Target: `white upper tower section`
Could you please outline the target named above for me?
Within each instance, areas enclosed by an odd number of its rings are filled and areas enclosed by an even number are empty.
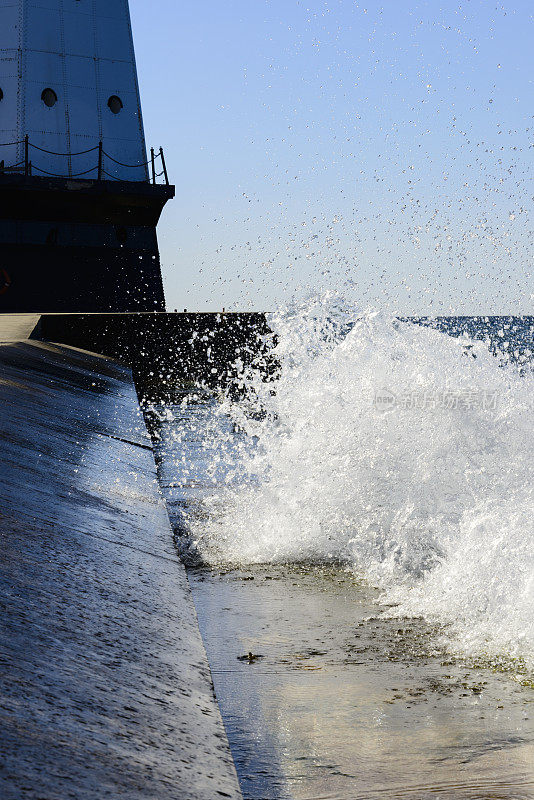
[[[7,167],[24,160],[24,138],[28,136],[32,174],[95,178],[98,174],[98,144],[103,142],[103,179],[143,181],[148,179],[147,161],[128,0],[0,0],[0,143],[20,142],[15,148],[0,147],[0,158]],[[53,155],[41,151],[46,150],[61,155]],[[111,159],[127,165],[122,167]]]

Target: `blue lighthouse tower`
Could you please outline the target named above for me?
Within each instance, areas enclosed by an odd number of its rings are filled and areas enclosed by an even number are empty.
[[[165,310],[156,229],[164,204],[174,196],[174,187],[169,184],[163,151],[147,153],[143,126],[128,0],[0,0],[0,311],[144,311]]]

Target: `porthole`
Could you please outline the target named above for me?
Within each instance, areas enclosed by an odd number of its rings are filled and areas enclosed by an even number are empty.
[[[42,93],[41,98],[43,102],[47,107],[51,108],[56,104],[58,99],[57,95],[54,90],[50,88],[46,88]]]
[[[123,104],[120,98],[115,95],[111,95],[108,101],[108,106],[113,114],[118,114],[123,108]]]

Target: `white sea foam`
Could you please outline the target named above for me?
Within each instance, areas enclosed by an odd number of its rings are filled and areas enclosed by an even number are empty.
[[[475,344],[380,313],[358,313],[316,301],[270,320],[280,339],[275,352],[282,366],[276,389],[250,374],[243,379],[255,391],[261,414],[250,415],[250,400],[222,404],[221,413],[229,414],[247,431],[232,476],[209,500],[209,518],[190,522],[199,549],[208,560],[244,563],[339,559],[382,589],[384,600],[400,604],[394,613],[416,615],[451,624],[450,635],[467,652],[523,656],[534,667],[534,487],[533,376],[521,374],[514,364],[502,366],[482,342]]]

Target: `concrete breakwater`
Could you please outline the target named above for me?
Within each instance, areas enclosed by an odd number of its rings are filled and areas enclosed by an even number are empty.
[[[129,370],[103,358],[66,347],[34,342],[0,345],[0,494],[0,607],[0,796],[5,800],[24,798],[94,800],[103,798],[208,800],[242,797],[212,686],[211,677],[185,572],[175,553],[166,507],[158,488],[154,458]]]
[[[271,333],[264,313],[145,313],[133,312],[129,313],[71,314],[43,314],[33,336],[37,338],[83,348],[109,356],[131,368],[138,392],[145,397],[171,399],[177,386],[204,384],[212,388],[227,384],[240,375],[244,365],[261,363],[264,373],[272,373],[276,368],[274,360],[270,357],[268,340]]]

